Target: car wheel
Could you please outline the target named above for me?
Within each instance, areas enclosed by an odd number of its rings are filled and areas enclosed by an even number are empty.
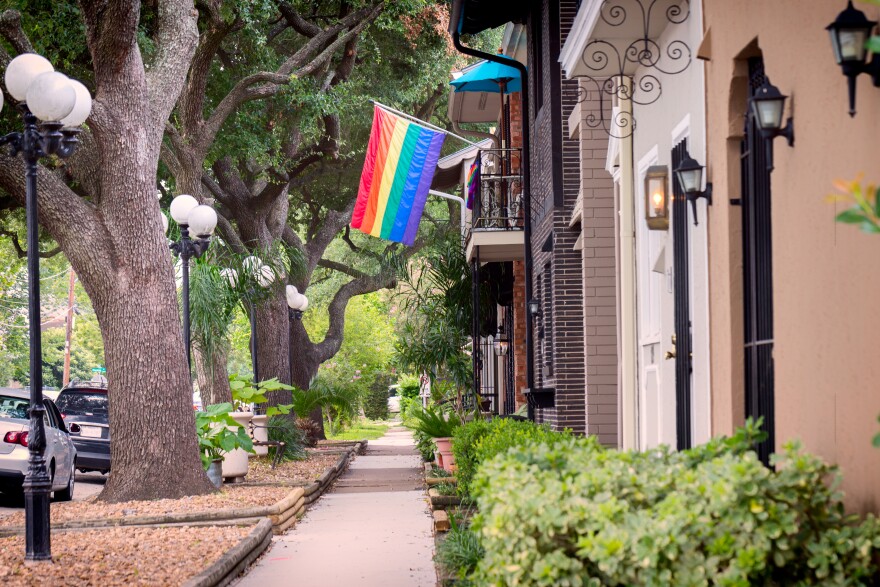
[[[68,485],[64,490],[56,491],[55,496],[56,501],[63,502],[72,501],[74,493],[75,477],[75,473],[73,469],[71,469]]]

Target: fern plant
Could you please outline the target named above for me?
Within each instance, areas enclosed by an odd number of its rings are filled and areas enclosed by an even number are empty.
[[[461,421],[455,413],[451,413],[447,416],[439,408],[429,407],[414,412],[413,415],[415,422],[412,428],[423,434],[432,438],[444,438],[451,437],[456,429],[461,426]]]

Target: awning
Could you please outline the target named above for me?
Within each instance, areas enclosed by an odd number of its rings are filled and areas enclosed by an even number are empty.
[[[476,157],[478,149],[489,149],[493,147],[493,143],[490,139],[486,139],[477,143],[477,146],[471,146],[451,154],[439,160],[432,183],[432,189],[440,191],[450,191],[460,186],[464,183],[465,165],[469,165]]]

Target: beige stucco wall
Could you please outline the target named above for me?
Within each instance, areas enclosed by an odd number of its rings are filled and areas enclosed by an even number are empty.
[[[870,447],[880,411],[880,235],[868,235],[851,226],[834,222],[834,215],[844,207],[825,202],[836,178],[852,178],[863,171],[867,182],[880,183],[880,89],[874,88],[868,75],[859,77],[856,118],[847,115],[846,81],[834,60],[825,28],[846,5],[845,0],[704,0],[705,28],[711,32],[702,49],[711,55],[706,67],[709,178],[714,182],[714,200],[709,219],[713,432],[726,433],[743,420],[742,298],[740,208],[728,204],[730,198],[740,198],[740,140],[746,78],[747,63],[735,60],[755,53],[742,53],[754,41],[763,56],[768,77],[782,92],[793,97],[796,144],[790,149],[782,137],[775,140],[775,170],[772,174],[773,264],[777,449],[788,440],[800,439],[807,449],[841,465],[848,505],[855,510],[880,510],[880,450]],[[859,4],[872,20],[880,17],[879,10]]]

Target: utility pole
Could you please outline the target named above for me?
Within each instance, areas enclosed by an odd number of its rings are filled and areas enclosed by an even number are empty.
[[[71,347],[74,310],[74,290],[76,275],[71,266],[69,274],[68,305],[66,323],[66,333],[63,376],[63,382],[62,386],[67,386],[70,381]]]

